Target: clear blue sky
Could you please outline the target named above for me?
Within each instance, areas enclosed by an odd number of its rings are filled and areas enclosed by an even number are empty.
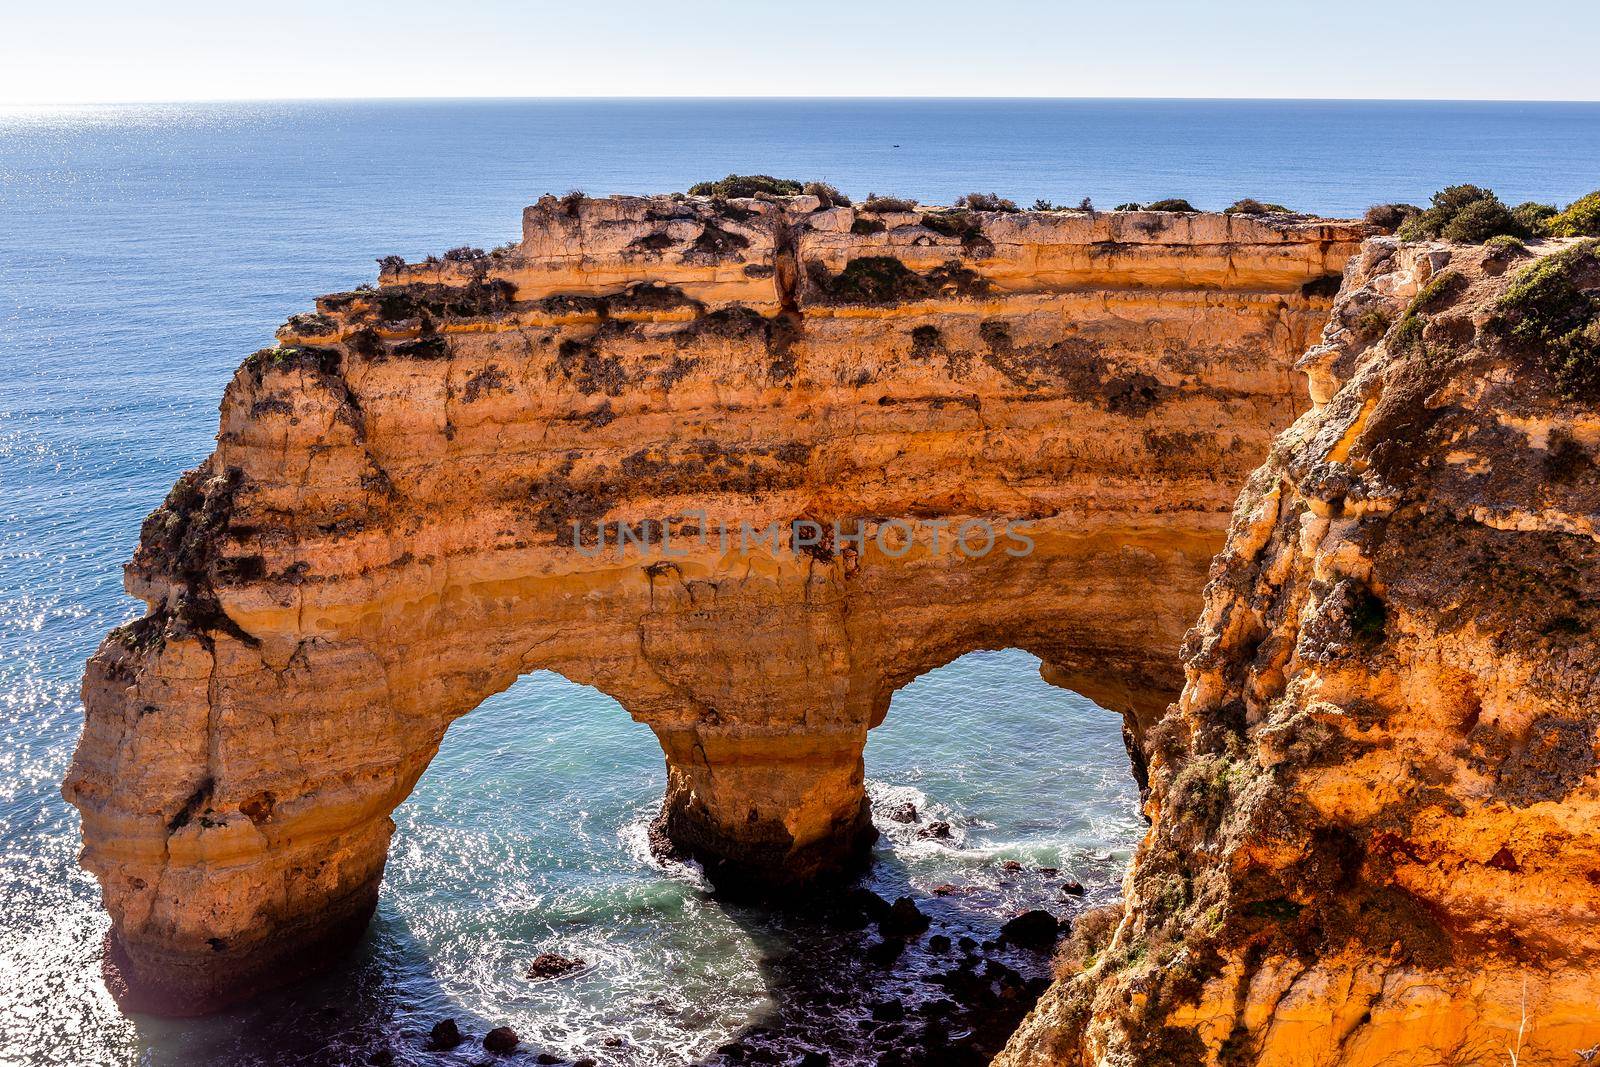
[[[1022,0],[646,2],[642,0],[435,0],[133,3],[128,0],[30,0],[0,10],[0,104],[343,97],[532,96],[1084,96],[1600,100],[1600,0],[1117,0],[1092,4]]]

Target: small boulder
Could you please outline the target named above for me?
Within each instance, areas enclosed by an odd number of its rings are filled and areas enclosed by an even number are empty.
[[[1022,865],[1019,861],[1013,860],[1006,860],[1001,865],[1003,870],[1010,872],[1020,872],[1022,869]]]
[[[870,1011],[872,1019],[883,1022],[895,1022],[905,1019],[905,1010],[903,1004],[897,1000],[885,1000],[871,1004]]]
[[[930,951],[941,954],[949,951],[952,943],[948,936],[941,934],[937,934],[930,937],[927,944]]]
[[[1053,876],[1059,873],[1059,868],[1050,866],[1042,866],[1038,868],[1038,873],[1045,876]]]
[[[1004,940],[1020,947],[1041,951],[1047,951],[1053,948],[1061,932],[1061,924],[1054,915],[1041,909],[1033,909],[1014,917],[1002,926],[1001,935]]]
[[[453,1049],[462,1043],[464,1039],[454,1018],[447,1018],[435,1024],[431,1029],[428,1044],[430,1049],[440,1051]]]
[[[529,979],[542,980],[561,976],[586,966],[586,961],[581,958],[569,958],[553,953],[542,953],[532,960],[526,975]]]
[[[813,1050],[807,1050],[797,1062],[797,1067],[829,1067],[831,1060],[829,1053]]]
[[[949,840],[952,836],[951,825],[946,821],[932,821],[918,830],[918,836],[925,839]]]
[[[1074,879],[1068,879],[1061,887],[1061,894],[1064,896],[1071,896],[1080,897],[1084,896],[1086,891],[1084,886],[1078,881]]]
[[[542,1052],[535,1057],[535,1063],[542,1065],[554,1065],[564,1062],[560,1057],[552,1053]]]
[[[930,927],[930,918],[918,909],[911,897],[899,897],[886,914],[878,920],[879,931],[885,937],[909,937],[919,935]]]
[[[890,820],[899,823],[908,824],[919,822],[919,814],[915,804],[907,802],[895,809],[889,816]]]
[[[516,1049],[521,1041],[515,1031],[508,1026],[499,1026],[490,1030],[483,1039],[483,1047],[489,1052],[499,1054],[509,1053]]]
[[[897,938],[884,938],[886,939],[869,947],[864,954],[868,962],[879,967],[888,967],[893,965],[905,948],[905,941]]]

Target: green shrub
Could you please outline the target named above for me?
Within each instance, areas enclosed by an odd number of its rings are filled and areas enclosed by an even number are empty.
[[[1036,199],[1031,210],[1038,211],[1076,211],[1093,213],[1095,210],[1091,198],[1084,196],[1076,207],[1065,204],[1056,204],[1046,199]]]
[[[1116,205],[1114,211],[1137,211],[1142,210],[1142,204],[1135,202],[1129,202]]]
[[[1290,213],[1290,209],[1280,204],[1264,203],[1253,198],[1242,198],[1223,210],[1225,214],[1234,214],[1257,215],[1275,213]]]
[[[939,212],[930,212],[922,216],[921,224],[926,228],[943,236],[958,238],[964,247],[971,251],[991,245],[983,233],[981,220],[968,211],[958,209]]]
[[[1527,227],[1519,222],[1491,190],[1468,184],[1447,187],[1432,196],[1432,207],[1403,223],[1396,233],[1402,240],[1423,240],[1435,238],[1474,243],[1480,243],[1493,236],[1505,234],[1521,237],[1529,235]]]
[[[1421,341],[1423,331],[1427,321],[1420,315],[1408,313],[1402,319],[1396,328],[1391,341],[1391,347],[1401,351],[1409,349]]]
[[[886,256],[853,257],[837,275],[831,275],[819,260],[806,263],[807,276],[825,302],[856,304],[887,304],[928,298],[940,295],[963,296],[980,295],[988,290],[988,282],[953,259],[921,275],[913,271],[897,258]]]
[[[974,192],[961,197],[955,203],[955,207],[978,211],[1014,213],[1020,210],[1015,202],[1001,197],[994,193],[978,193]]]
[[[1555,377],[1564,395],[1571,397],[1590,397],[1600,394],[1600,298],[1593,289],[1600,280],[1600,241],[1591,240],[1547,257],[1527,267],[1512,282],[1496,305],[1495,329],[1512,339],[1535,348]]]
[[[1418,292],[1409,306],[1408,313],[1418,313],[1436,310],[1441,300],[1465,287],[1466,278],[1458,271],[1453,269],[1445,269],[1433,276]]]
[[[1372,339],[1379,337],[1386,333],[1393,320],[1391,314],[1386,308],[1379,306],[1370,306],[1363,310],[1355,319],[1353,325],[1356,332],[1363,338]]]
[[[1524,256],[1529,254],[1527,249],[1521,240],[1514,236],[1507,234],[1502,234],[1491,238],[1485,242],[1485,248],[1498,256]]]
[[[1497,199],[1479,199],[1465,207],[1442,229],[1441,236],[1447,240],[1466,243],[1482,243],[1495,236],[1506,235],[1519,237],[1527,235],[1527,228],[1515,218],[1509,209]]]
[[[1545,235],[1548,231],[1548,221],[1560,211],[1553,205],[1529,201],[1521,204],[1513,209],[1512,214],[1528,231],[1530,235]]]
[[[1388,203],[1369,206],[1363,218],[1367,224],[1379,227],[1392,233],[1409,220],[1421,214],[1423,210],[1411,204],[1397,203]]]
[[[748,198],[760,195],[781,196],[800,195],[803,191],[803,184],[793,180],[776,178],[769,175],[743,175],[729,174],[723,179],[698,183],[690,187],[689,194],[696,196],[719,196],[725,198]]]
[[[1158,212],[1193,212],[1197,210],[1186,200],[1179,198],[1170,198],[1153,202],[1145,205],[1144,210]]]
[[[406,265],[406,259],[400,255],[392,254],[381,257],[376,260],[381,273],[393,273],[402,270]]]
[[[915,200],[893,197],[881,197],[870,193],[861,206],[861,210],[873,213],[897,213],[914,211],[918,208]]]
[[[1600,236],[1600,190],[1579,198],[1558,214],[1552,212],[1546,224],[1549,233],[1554,236],[1563,237]]]
[[[1398,351],[1410,349],[1421,341],[1427,322],[1425,313],[1435,310],[1441,300],[1465,287],[1466,279],[1459,271],[1448,269],[1438,273],[1420,289],[1406,310],[1393,336],[1391,347]]]
[[[804,194],[818,197],[824,207],[847,207],[852,205],[850,198],[828,183],[813,181],[805,184],[802,190]]]

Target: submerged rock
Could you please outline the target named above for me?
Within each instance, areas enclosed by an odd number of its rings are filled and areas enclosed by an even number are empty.
[[[1043,951],[1053,948],[1061,933],[1061,923],[1054,914],[1041,909],[1034,909],[1022,913],[1008,921],[1001,927],[1001,935],[1004,940],[1020,947]],[[990,967],[996,966],[991,960]]]
[[[885,938],[900,938],[918,935],[927,930],[931,921],[927,915],[918,909],[914,900],[909,897],[901,897],[896,900],[887,913],[878,920],[879,931]]]
[[[483,1047],[490,1052],[500,1054],[508,1053],[516,1049],[520,1042],[520,1038],[513,1029],[508,1026],[499,1026],[490,1030],[483,1040]],[[554,1062],[554,1060],[546,1061],[541,1058],[540,1062]]]
[[[435,1050],[446,1051],[454,1048],[461,1044],[464,1038],[454,1018],[447,1018],[435,1024],[431,1029],[428,1043],[428,1047]]]
[[[558,977],[587,966],[586,961],[582,958],[571,958],[552,953],[541,953],[532,961],[525,976],[531,979],[540,980]]]

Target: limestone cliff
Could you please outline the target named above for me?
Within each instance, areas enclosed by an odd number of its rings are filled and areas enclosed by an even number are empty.
[[[1304,358],[1317,406],[1278,440],[1267,463],[1248,481],[1184,654],[1186,683],[1180,700],[1149,736],[1152,828],[1131,869],[1121,924],[1083,923],[1062,961],[1063,974],[996,1062],[1007,1067],[1049,1064],[1235,1064],[1292,1065],[1575,1064],[1593,1059],[1600,1032],[1600,793],[1595,747],[1600,718],[1600,489],[1595,384],[1599,263],[1592,251],[1545,241],[1538,268],[1517,248],[1401,244],[1376,238],[1352,265],[1322,342]],[[1540,313],[1559,327],[1543,345]]]
[[[526,212],[521,243],[491,255],[461,250],[422,265],[386,261],[379,286],[325,297],[240,368],[224,395],[216,451],[148,519],[125,581],[150,614],[107,638],[85,674],[86,727],[64,793],[83,812],[84,862],[98,877],[113,921],[112,964],[134,1002],[169,1011],[205,1011],[316,966],[361,928],[375,901],[395,809],[424,769],[451,721],[530,670],[549,669],[608,693],[661,739],[670,774],[661,835],[731,885],[784,885],[846,866],[870,840],[860,753],[898,686],[973,649],[1021,646],[1043,657],[1049,677],[1124,713],[1138,735],[1179,692],[1178,648],[1240,485],[1303,405],[1293,362],[1322,328],[1340,272],[1366,232],[1359,225],[1302,218],[825,208],[814,197],[723,201],[681,197],[542,200]]]

